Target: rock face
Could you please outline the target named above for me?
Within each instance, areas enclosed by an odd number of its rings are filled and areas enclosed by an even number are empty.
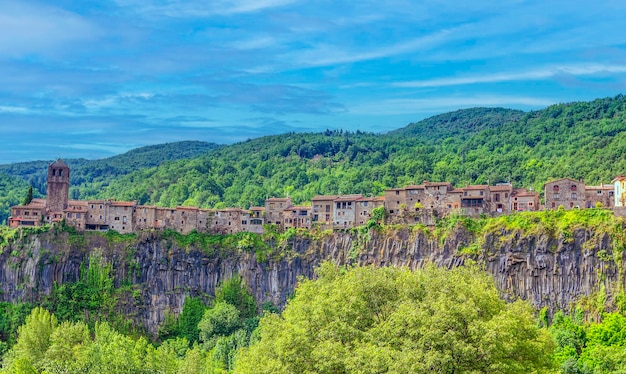
[[[475,239],[469,231],[459,228],[442,240],[425,231],[403,229],[365,234],[338,232],[315,239],[295,237],[275,247],[268,261],[258,263],[254,252],[234,249],[181,247],[173,240],[165,240],[157,233],[141,233],[137,239],[116,242],[94,232],[80,235],[56,232],[27,236],[13,242],[0,251],[0,301],[37,301],[51,292],[54,283],[77,281],[81,265],[87,263],[90,255],[96,253],[113,266],[114,285],[130,284],[138,291],[130,302],[120,305],[121,310],[154,333],[165,317],[165,311],[180,312],[186,295],[213,295],[217,284],[237,273],[243,277],[259,302],[270,301],[282,306],[293,291],[300,276],[311,278],[317,265],[326,260],[339,264],[352,264],[382,266],[402,266],[415,269],[431,264],[448,268],[462,265],[467,261],[476,262],[492,274],[504,297],[509,299],[522,298],[530,301],[534,306],[565,309],[580,296],[591,295],[603,286],[609,300],[616,289],[625,286],[620,272],[624,259],[614,256],[609,235],[595,235],[588,230],[579,229],[569,238],[553,238],[546,234],[522,236],[518,233],[487,234],[481,249],[476,254],[460,255]]]

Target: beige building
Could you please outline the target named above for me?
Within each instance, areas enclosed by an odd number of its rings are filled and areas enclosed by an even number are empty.
[[[585,186],[585,199],[587,208],[595,208],[599,203],[601,207],[609,208],[613,208],[615,205],[615,184],[601,184],[598,186]]]
[[[134,232],[133,218],[134,210],[137,205],[136,202],[109,201],[106,217],[110,229],[114,230],[120,233],[129,233]]]
[[[328,228],[332,228],[334,220],[334,200],[339,196],[333,195],[317,195],[312,200],[312,224],[318,225],[324,229]]]
[[[312,206],[293,206],[288,208],[284,212],[284,227],[287,228],[307,228],[307,229],[311,227],[311,216]]]
[[[528,211],[534,211],[539,210],[539,197],[538,193],[534,192],[530,192],[523,188],[517,188],[519,189],[514,189],[511,195],[511,211],[515,212]]]
[[[494,186],[489,186],[490,202],[490,207],[491,213],[497,215],[504,214],[508,214],[511,212],[512,202],[512,196],[513,188],[510,183],[502,183]]]
[[[265,222],[268,224],[274,224],[282,227],[284,220],[284,210],[292,206],[291,198],[286,198],[270,198],[265,200]]]
[[[69,199],[67,208],[64,211],[64,218],[67,224],[74,227],[79,230],[86,230],[86,218],[88,214],[88,201],[70,200]]]
[[[363,225],[367,223],[371,217],[373,209],[380,207],[384,207],[385,201],[384,197],[382,196],[380,197],[363,197],[356,201],[355,222],[356,226]]]
[[[475,217],[484,214],[491,214],[490,201],[490,191],[488,185],[470,185],[462,188],[463,192],[461,199],[461,214]]]

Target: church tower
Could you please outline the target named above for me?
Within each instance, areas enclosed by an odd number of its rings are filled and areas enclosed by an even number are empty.
[[[61,212],[68,207],[70,168],[60,158],[48,166],[47,191],[46,206],[48,212]]]

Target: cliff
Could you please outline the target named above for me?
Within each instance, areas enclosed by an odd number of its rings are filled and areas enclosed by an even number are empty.
[[[77,281],[82,264],[88,263],[89,256],[96,253],[112,266],[115,286],[130,285],[134,293],[117,306],[127,315],[154,333],[164,319],[166,311],[180,312],[186,295],[213,295],[216,285],[236,273],[242,275],[258,301],[270,301],[283,306],[296,285],[299,276],[312,277],[316,266],[326,259],[338,264],[354,264],[382,266],[405,266],[413,269],[423,267],[430,263],[447,268],[463,265],[467,261],[477,262],[493,275],[502,295],[509,299],[520,297],[530,301],[534,306],[566,309],[581,296],[593,295],[602,288],[610,301],[617,290],[623,290],[624,280],[621,274],[624,258],[611,235],[586,228],[577,228],[569,235],[540,232],[535,234],[516,231],[497,230],[478,235],[459,224],[443,236],[422,228],[403,228],[361,233],[356,231],[314,235],[296,235],[283,240],[266,239],[266,260],[248,246],[200,245],[186,244],[157,232],[146,232],[122,239],[97,233],[71,233],[55,230],[39,234],[25,235],[12,240],[0,251],[0,301],[38,301],[51,292],[54,283]]]

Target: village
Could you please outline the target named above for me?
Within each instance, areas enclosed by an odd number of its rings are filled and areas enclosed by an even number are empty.
[[[275,225],[280,229],[297,228],[344,229],[365,225],[371,217],[374,208],[384,207],[388,215],[388,222],[393,223],[434,225],[436,220],[451,214],[456,214],[474,217],[503,215],[515,212],[551,209],[583,209],[600,207],[614,210],[615,214],[624,215],[626,208],[626,176],[618,176],[609,184],[588,187],[583,181],[566,178],[550,181],[544,185],[544,204],[540,203],[539,193],[522,188],[515,188],[509,183],[501,183],[494,185],[470,185],[456,189],[450,182],[430,182],[385,190],[384,196],[372,197],[358,194],[342,195],[322,195],[313,197],[310,205],[294,206],[290,197],[273,197],[265,200],[265,206],[247,208],[205,209],[187,206],[163,207],[148,205],[138,205],[136,201],[94,200],[69,200],[70,168],[66,163],[59,159],[48,166],[47,193],[46,199],[33,199],[26,205],[12,206],[9,227],[30,227],[62,221],[78,230],[116,231],[122,233],[129,233],[153,229],[171,229],[181,233],[188,233],[193,231],[223,234],[242,232],[263,233],[265,225]]]

